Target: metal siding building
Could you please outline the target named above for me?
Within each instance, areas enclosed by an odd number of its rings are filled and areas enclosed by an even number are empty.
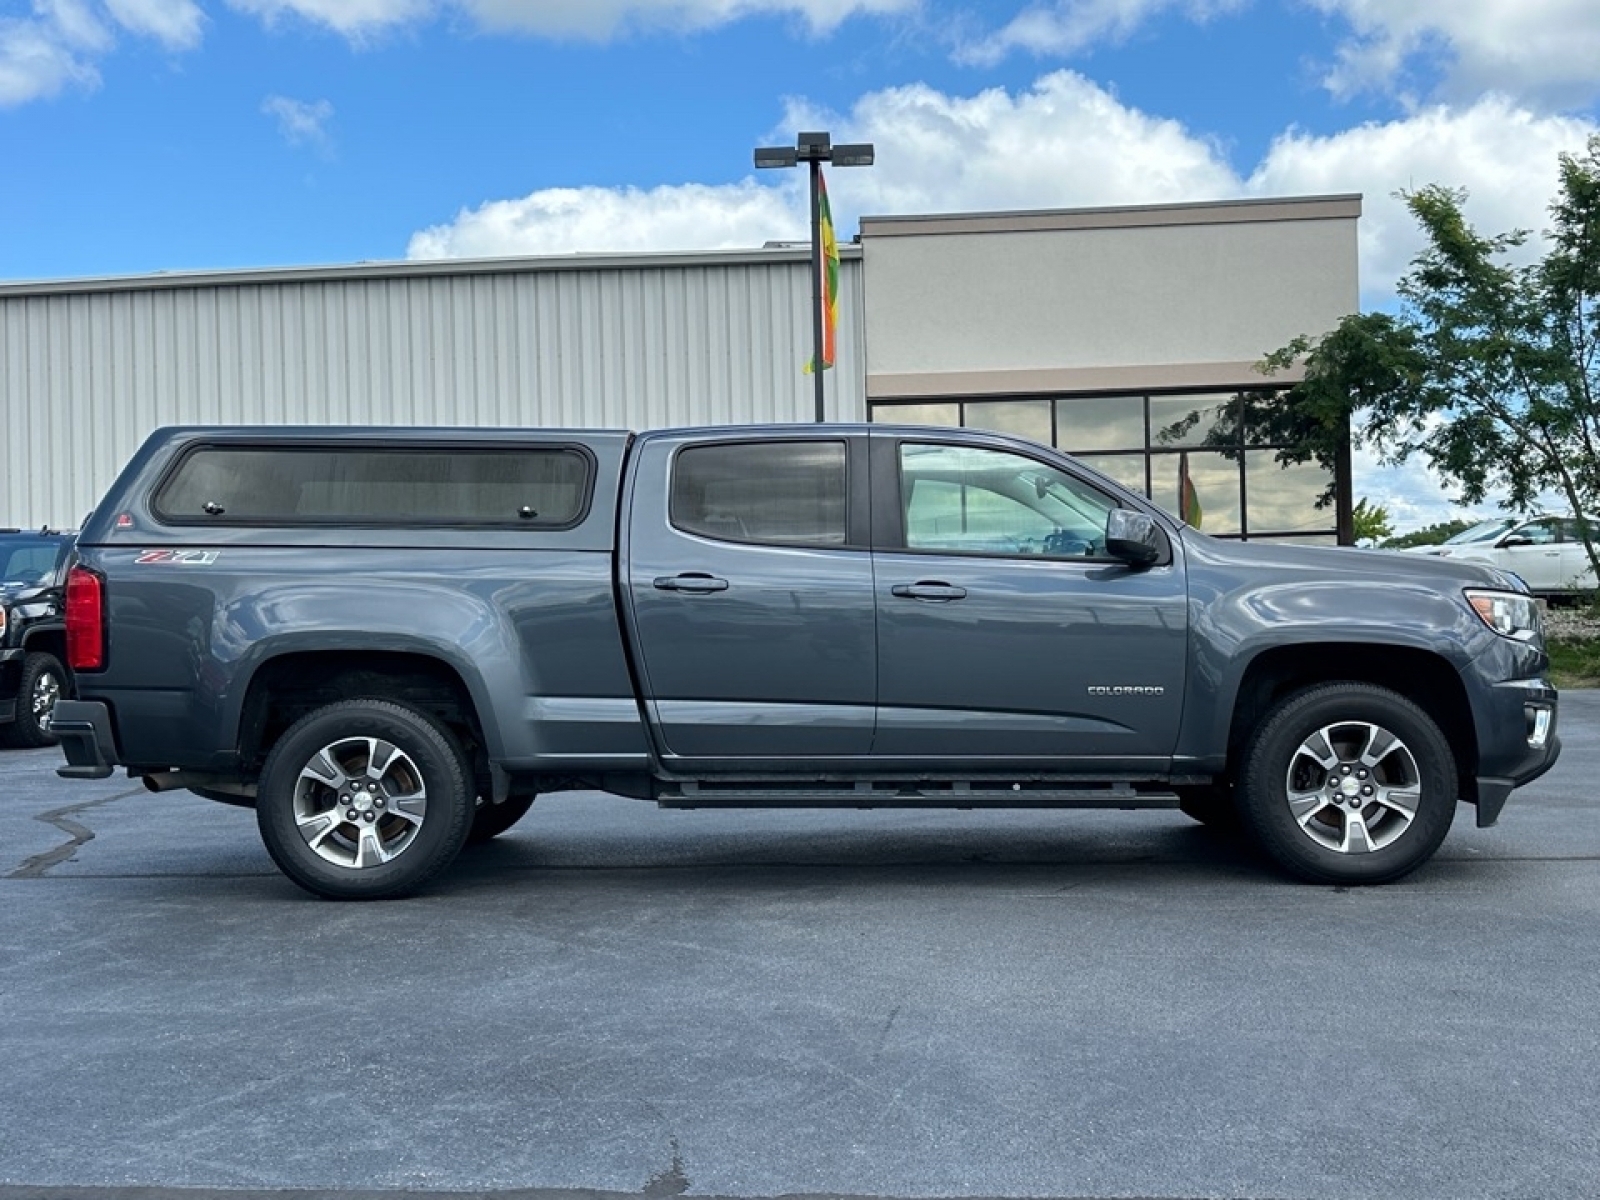
[[[805,245],[746,251],[420,262],[0,284],[0,413],[7,439],[0,485],[0,524],[75,526],[152,428],[175,423],[445,425],[619,428],[813,420],[810,263]],[[826,375],[829,417],[996,428],[1053,443],[1172,510],[1189,483],[1204,501],[1205,529],[1220,536],[1325,541],[1350,534],[1350,471],[1277,465],[1277,448],[1243,434],[1249,404],[1271,394],[1254,361],[1299,333],[1319,333],[1358,306],[1356,229],[1359,195],[1094,209],[862,219],[860,243],[842,246],[838,366]],[[1206,435],[1233,422],[1242,432],[1225,445]],[[1338,505],[1312,504],[1333,480]]]
[[[706,254],[601,256],[389,264],[0,285],[0,396],[6,443],[0,491],[0,524],[76,526],[152,428],[175,423],[415,424],[634,428],[813,419],[814,382],[803,370],[811,347],[809,259],[804,247]],[[845,245],[842,257],[838,363],[827,375],[829,416],[855,421],[865,418],[860,249]]]

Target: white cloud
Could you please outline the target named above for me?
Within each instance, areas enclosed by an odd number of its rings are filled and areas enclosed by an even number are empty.
[[[957,46],[957,60],[991,66],[1017,49],[1038,56],[1065,57],[1081,53],[1098,44],[1122,42],[1147,21],[1172,9],[1197,22],[1203,22],[1219,14],[1236,11],[1248,4],[1250,0],[1056,0],[1026,8],[996,33]]]
[[[791,103],[772,141],[790,141],[793,129],[834,128],[837,141],[872,141],[878,149],[875,167],[838,170],[829,172],[830,201],[841,236],[852,236],[859,214],[968,211],[1210,199],[1239,193],[1241,185],[1209,143],[1185,133],[1178,123],[1137,113],[1073,72],[1057,72],[1015,97],[998,88],[969,97],[950,97],[922,84],[867,94],[846,118]],[[794,169],[722,186],[687,185],[640,189],[557,188],[483,205],[413,237],[407,254],[422,257],[756,247],[768,241],[807,237],[805,175]]]
[[[1016,94],[993,88],[964,98],[919,85],[867,93],[848,114],[824,113],[793,101],[770,139],[788,141],[794,129],[831,128],[839,141],[872,141],[878,149],[875,167],[830,172],[829,191],[841,235],[850,236],[860,215],[1072,207],[1355,192],[1365,195],[1360,227],[1362,276],[1367,303],[1382,303],[1422,242],[1396,191],[1437,183],[1469,189],[1468,216],[1485,232],[1541,227],[1556,185],[1557,153],[1581,149],[1595,122],[1538,115],[1494,96],[1462,109],[1440,107],[1323,137],[1287,131],[1246,179],[1236,174],[1211,142],[1174,122],[1139,112],[1079,75],[1060,70]],[[485,205],[416,236],[409,253],[424,256],[714,248],[805,235],[803,173],[791,170],[719,187],[668,187],[651,190],[555,189]]]
[[[204,16],[193,0],[106,0],[102,10],[82,0],[35,0],[32,18],[0,18],[0,107],[9,107],[52,96],[69,86],[92,89],[101,82],[96,62],[115,47],[115,29],[157,39],[169,49],[189,49],[199,43]]]
[[[449,12],[463,12],[481,28],[553,37],[604,38],[626,28],[691,30],[714,27],[754,15],[767,14],[797,16],[815,33],[827,32],[852,15],[897,12],[915,7],[919,0],[227,0],[232,7],[273,22],[292,15],[327,27],[356,40],[384,29],[424,21]]]
[[[755,15],[785,15],[800,18],[815,34],[828,32],[853,15],[895,13],[915,7],[917,0],[454,0],[487,29],[510,29],[551,36],[605,37],[623,28],[657,28],[688,30],[714,27]]]
[[[299,18],[328,27],[349,38],[358,39],[387,27],[409,23],[430,17],[436,9],[433,0],[228,0],[229,7],[258,17],[271,26],[286,18]]]
[[[98,84],[100,77],[94,66],[79,54],[58,31],[45,21],[0,19],[0,107],[11,107],[57,94],[70,84],[89,89]]]
[[[1037,0],[996,31],[958,42],[956,60],[990,66],[1014,52],[1065,58],[1089,51],[1099,45],[1124,41],[1158,18],[1174,14],[1197,24],[1265,3],[1307,5],[1348,25],[1350,33],[1339,42],[1322,81],[1335,95],[1345,97],[1365,91],[1405,94],[1415,91],[1411,68],[1422,65],[1440,77],[1439,96],[1459,101],[1490,90],[1556,106],[1586,103],[1600,93],[1600,5],[1593,0]]]
[[[453,222],[420,231],[411,238],[407,253],[412,258],[480,257],[555,254],[583,251],[634,252],[666,249],[686,250],[760,246],[765,240],[807,237],[804,203],[797,190],[764,187],[749,181],[715,188],[701,185],[666,186],[653,189],[556,188],[539,191],[523,199],[496,201],[460,213]]]
[[[325,100],[308,103],[277,95],[270,95],[264,101],[260,111],[277,119],[281,135],[292,145],[309,144],[325,152],[332,147],[326,127],[334,112],[332,104]]]
[[[132,33],[154,37],[170,49],[192,49],[200,44],[205,18],[198,6],[188,0],[104,0],[106,8],[116,23]]]
[[[1279,138],[1248,181],[1248,190],[1255,195],[1307,194],[1359,191],[1366,197],[1360,227],[1362,284],[1369,298],[1386,296],[1421,244],[1414,221],[1394,192],[1434,183],[1468,189],[1467,217],[1483,232],[1493,234],[1519,227],[1538,231],[1547,225],[1546,207],[1557,189],[1557,154],[1580,151],[1589,135],[1600,130],[1592,120],[1539,115],[1491,95],[1464,109],[1432,108],[1392,122],[1365,125],[1321,138],[1291,130]],[[1535,255],[1538,248],[1530,243],[1526,255]]]
[[[1505,92],[1558,104],[1584,102],[1600,91],[1600,4],[1585,0],[1309,0],[1318,10],[1347,19],[1356,35],[1339,46],[1337,64],[1329,70],[1324,83],[1338,96],[1366,90],[1392,91],[1403,79],[1406,66],[1415,56],[1440,54],[1445,75],[1444,94],[1457,98],[1487,90]]]

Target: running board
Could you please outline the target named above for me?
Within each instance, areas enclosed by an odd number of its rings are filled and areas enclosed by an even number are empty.
[[[1177,795],[1161,788],[1141,788],[1130,784],[986,783],[976,786],[962,782],[913,784],[866,782],[831,787],[812,783],[783,786],[740,784],[701,784],[686,782],[665,786],[654,796],[659,807],[679,809],[718,808],[949,808],[953,809],[1032,808],[1171,809],[1178,805]]]

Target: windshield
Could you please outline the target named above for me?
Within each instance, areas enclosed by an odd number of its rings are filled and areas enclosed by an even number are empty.
[[[43,541],[35,538],[25,542],[12,542],[0,540],[0,585],[36,585],[48,581],[54,570],[59,548],[55,541]]]
[[[1449,538],[1442,545],[1458,545],[1492,540],[1515,526],[1516,520],[1509,518],[1502,518],[1482,522]]]

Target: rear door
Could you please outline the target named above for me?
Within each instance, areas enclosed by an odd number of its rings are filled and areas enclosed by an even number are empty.
[[[1164,562],[1138,571],[1106,556],[1104,515],[1121,502],[1041,451],[1036,455],[1011,445],[873,430],[872,439],[878,619],[879,713],[874,756],[927,763],[959,759],[966,766],[1034,761],[1053,769],[1102,770],[1101,759],[1125,768],[1165,768],[1175,747],[1185,685],[1187,613],[1183,566],[1171,548]]]
[[[641,437],[625,500],[622,569],[629,632],[648,720],[665,758],[691,760],[701,769],[717,764],[809,767],[826,757],[867,755],[873,734],[876,655],[864,432],[800,426],[794,431],[670,433]]]

